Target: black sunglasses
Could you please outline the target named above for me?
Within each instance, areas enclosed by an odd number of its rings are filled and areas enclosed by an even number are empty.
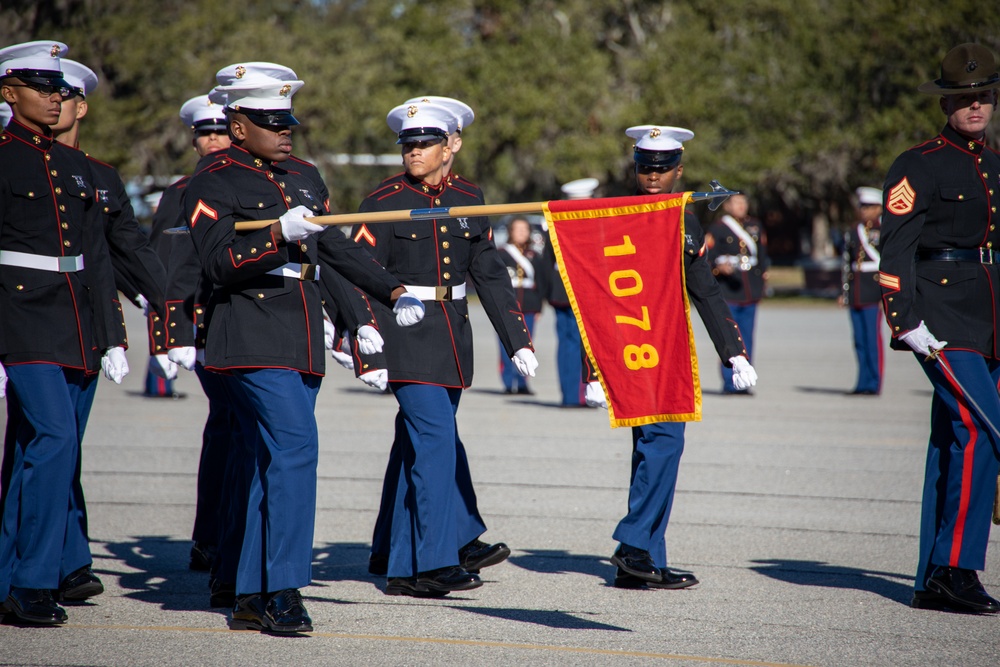
[[[3,84],[12,87],[25,87],[37,91],[41,97],[49,97],[54,94],[59,94],[64,100],[75,96],[79,93],[78,89],[55,85],[33,82],[19,84],[9,83]]]

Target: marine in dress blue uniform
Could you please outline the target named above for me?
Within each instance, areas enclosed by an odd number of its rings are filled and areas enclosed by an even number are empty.
[[[529,336],[485,218],[459,218],[358,226],[352,231],[355,242],[370,248],[376,259],[428,306],[425,319],[404,334],[392,321],[387,311],[375,304],[375,321],[386,342],[384,356],[362,357],[356,371],[362,376],[384,372],[400,406],[393,449],[403,452],[396,470],[388,468],[382,502],[392,506],[387,593],[418,596],[439,595],[480,586],[481,580],[460,566],[459,548],[475,542],[486,526],[461,519],[474,514],[457,506],[475,493],[470,488],[463,494],[457,487],[457,459],[465,453],[458,436],[455,416],[462,391],[472,383],[472,342],[465,291],[466,276],[471,276],[481,300],[509,354],[516,359],[523,373],[533,373],[536,365]],[[456,118],[449,109],[437,103],[413,102],[391,110],[386,121],[398,136],[406,171],[383,182],[361,205],[360,212],[481,204],[481,194],[444,175],[443,166],[451,152],[446,142]]]
[[[746,195],[739,194],[732,196],[723,203],[724,214],[710,226],[705,235],[708,252],[707,260],[722,290],[723,296],[741,332],[749,360],[753,359],[754,336],[757,307],[763,297],[769,262],[766,246],[766,234],[760,221],[748,215],[748,201]],[[739,390],[733,386],[732,370],[723,364],[720,368],[723,380],[723,393],[729,395],[750,394],[749,389]]]
[[[884,359],[882,348],[882,322],[880,317],[881,295],[878,279],[880,227],[882,192],[879,188],[861,187],[854,192],[857,199],[857,219],[844,234],[843,270],[843,292],[841,303],[849,309],[855,353],[858,365],[858,378],[854,389],[849,393],[853,395],[878,395],[881,390]]]
[[[8,429],[3,474],[3,515],[0,530],[0,599],[5,599],[4,608],[26,623],[63,624],[68,616],[53,598],[68,574],[88,570],[92,562],[85,526],[81,527],[82,489],[76,484],[82,438],[92,404],[98,369],[118,383],[127,372],[125,328],[91,166],[85,155],[54,141],[50,127],[58,123],[62,102],[75,94],[62,76],[60,60],[68,48],[60,42],[36,41],[0,49],[0,93],[13,110],[13,118],[0,136],[0,369],[0,394],[7,393]]]
[[[312,625],[298,589],[311,583],[318,435],[313,408],[325,368],[323,314],[319,284],[339,272],[387,304],[405,290],[368,253],[337,232],[307,221],[305,217],[328,212],[328,194],[314,166],[292,157],[291,127],[299,123],[292,114],[291,98],[303,84],[289,68],[270,63],[250,62],[232,65],[219,71],[217,93],[226,95],[229,127],[233,142],[224,159],[192,177],[183,196],[185,215],[206,278],[212,282],[212,294],[206,310],[205,370],[230,373],[246,395],[258,427],[256,439],[244,438],[249,481],[245,529],[236,578],[236,598],[230,626],[287,634],[310,630]],[[254,231],[236,233],[234,222],[278,218],[278,222]]]
[[[979,44],[965,43],[950,50],[942,61],[940,78],[917,87],[922,92],[936,95],[948,121],[938,136],[904,151],[893,163],[885,179],[879,280],[894,350],[912,350],[934,389],[921,515],[919,551],[913,607],[947,607],[970,612],[999,612],[1000,604],[985,591],[976,572],[984,569],[997,476],[1000,415],[1000,341],[998,337],[1000,263],[995,250],[1000,244],[997,209],[1000,204],[1000,155],[985,144],[985,132],[996,106],[1000,75],[993,52]]]
[[[619,523],[613,535],[620,544],[610,561],[617,567],[614,586],[624,588],[641,588],[682,589],[699,583],[694,574],[668,569],[665,533],[671,513],[680,460],[684,446],[685,422],[660,422],[632,428],[633,451],[627,515]],[[701,318],[723,364],[733,369],[735,382],[739,388],[751,386],[756,382],[756,373],[749,363],[742,339],[705,257],[705,241],[697,219],[691,212],[685,212],[684,272],[686,289]],[[658,125],[641,125],[629,128],[625,133],[635,141],[633,157],[637,184],[637,195],[668,194],[682,173],[683,142],[692,139],[695,133],[683,128]],[[590,404],[608,407],[595,369],[588,362],[587,400]]]

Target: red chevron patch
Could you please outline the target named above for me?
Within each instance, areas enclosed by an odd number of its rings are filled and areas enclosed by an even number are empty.
[[[360,243],[361,240],[365,240],[370,246],[374,247],[376,243],[375,237],[370,232],[364,224],[361,227],[354,237],[355,243]]]
[[[199,200],[191,216],[189,224],[193,228],[202,214],[216,221],[218,220],[218,213],[213,209],[201,200]]]

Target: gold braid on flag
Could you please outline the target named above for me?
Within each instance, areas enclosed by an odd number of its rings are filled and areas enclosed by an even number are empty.
[[[567,292],[568,298],[580,330],[582,343],[589,358],[598,370],[598,374],[608,400],[609,419],[612,427],[627,426],[637,426],[659,422],[675,422],[700,421],[702,410],[702,398],[693,329],[690,318],[690,304],[686,288],[685,263],[683,257],[685,245],[684,210],[691,196],[690,191],[679,196],[652,202],[603,208],[552,212],[548,201],[542,210],[549,224],[550,236],[560,275]],[[684,314],[693,383],[693,396],[692,409],[681,412],[648,414],[630,417],[616,416],[614,396],[597,361],[590,335],[582,317],[580,303],[567,271],[558,228],[560,222],[595,220],[653,213],[679,207],[677,232],[678,250],[680,266],[680,285]],[[676,364],[678,360],[663,360],[667,363]],[[616,202],[623,202],[630,198],[620,198]],[[580,200],[579,204],[585,204],[586,200]]]

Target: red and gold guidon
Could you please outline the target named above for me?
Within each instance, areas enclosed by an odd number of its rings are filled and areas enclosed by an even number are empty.
[[[700,421],[702,402],[696,354],[684,273],[684,209],[691,193],[670,195],[549,201],[544,210],[561,276],[578,323],[585,350],[598,371],[608,400],[611,427],[633,426],[666,421]]]

